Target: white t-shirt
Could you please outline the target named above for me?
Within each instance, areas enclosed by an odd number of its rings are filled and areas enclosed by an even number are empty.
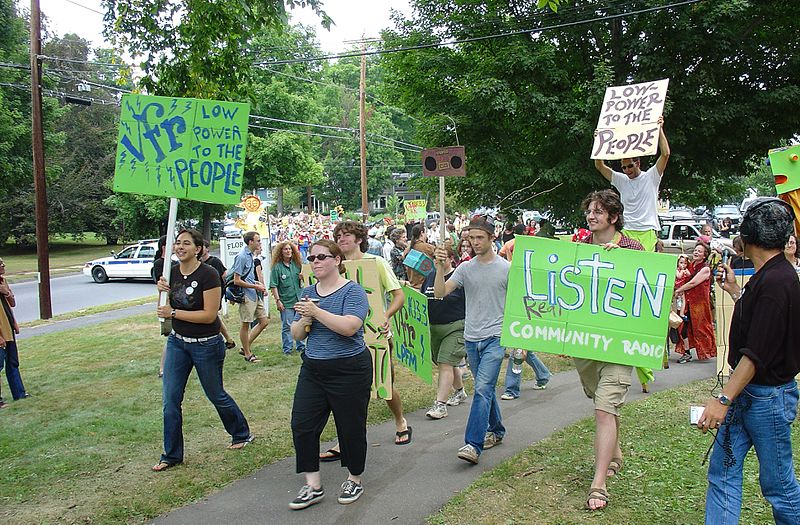
[[[659,230],[659,223],[657,209],[657,199],[661,177],[655,164],[646,171],[642,172],[638,177],[631,179],[625,174],[613,171],[611,183],[619,191],[624,209],[623,216],[625,229],[637,231]]]

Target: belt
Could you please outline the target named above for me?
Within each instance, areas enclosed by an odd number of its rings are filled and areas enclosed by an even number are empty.
[[[181,340],[188,343],[197,343],[209,341],[214,339],[220,337],[220,334],[213,335],[213,336],[197,338],[192,338],[183,336],[177,333],[173,330],[170,334]]]

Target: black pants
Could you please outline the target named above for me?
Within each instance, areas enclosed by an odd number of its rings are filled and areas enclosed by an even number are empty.
[[[296,458],[296,469],[298,473],[319,471],[319,439],[331,413],[333,412],[341,450],[341,465],[348,468],[352,475],[361,475],[364,470],[367,450],[366,425],[373,371],[370,352],[365,349],[361,354],[348,358],[325,360],[308,359],[304,354],[295,392],[291,422]]]

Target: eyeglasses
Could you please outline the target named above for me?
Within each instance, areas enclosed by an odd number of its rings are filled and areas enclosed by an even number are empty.
[[[308,262],[312,263],[316,260],[323,261],[329,258],[335,258],[336,256],[328,254],[320,254],[318,255],[311,255],[307,257]]]
[[[632,163],[625,165],[626,164],[622,164],[621,167],[623,169],[631,169],[636,165],[633,163]]]
[[[603,209],[588,209],[584,211],[584,215],[588,217],[592,215],[597,216],[602,216],[607,214],[607,211]]]

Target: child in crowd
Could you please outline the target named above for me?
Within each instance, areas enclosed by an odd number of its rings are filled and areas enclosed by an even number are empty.
[[[690,272],[688,268],[688,257],[685,255],[680,255],[677,262],[675,289],[677,289],[685,284],[690,278]],[[680,292],[675,294],[675,311],[683,318],[685,317],[686,309],[686,305],[684,293]]]

